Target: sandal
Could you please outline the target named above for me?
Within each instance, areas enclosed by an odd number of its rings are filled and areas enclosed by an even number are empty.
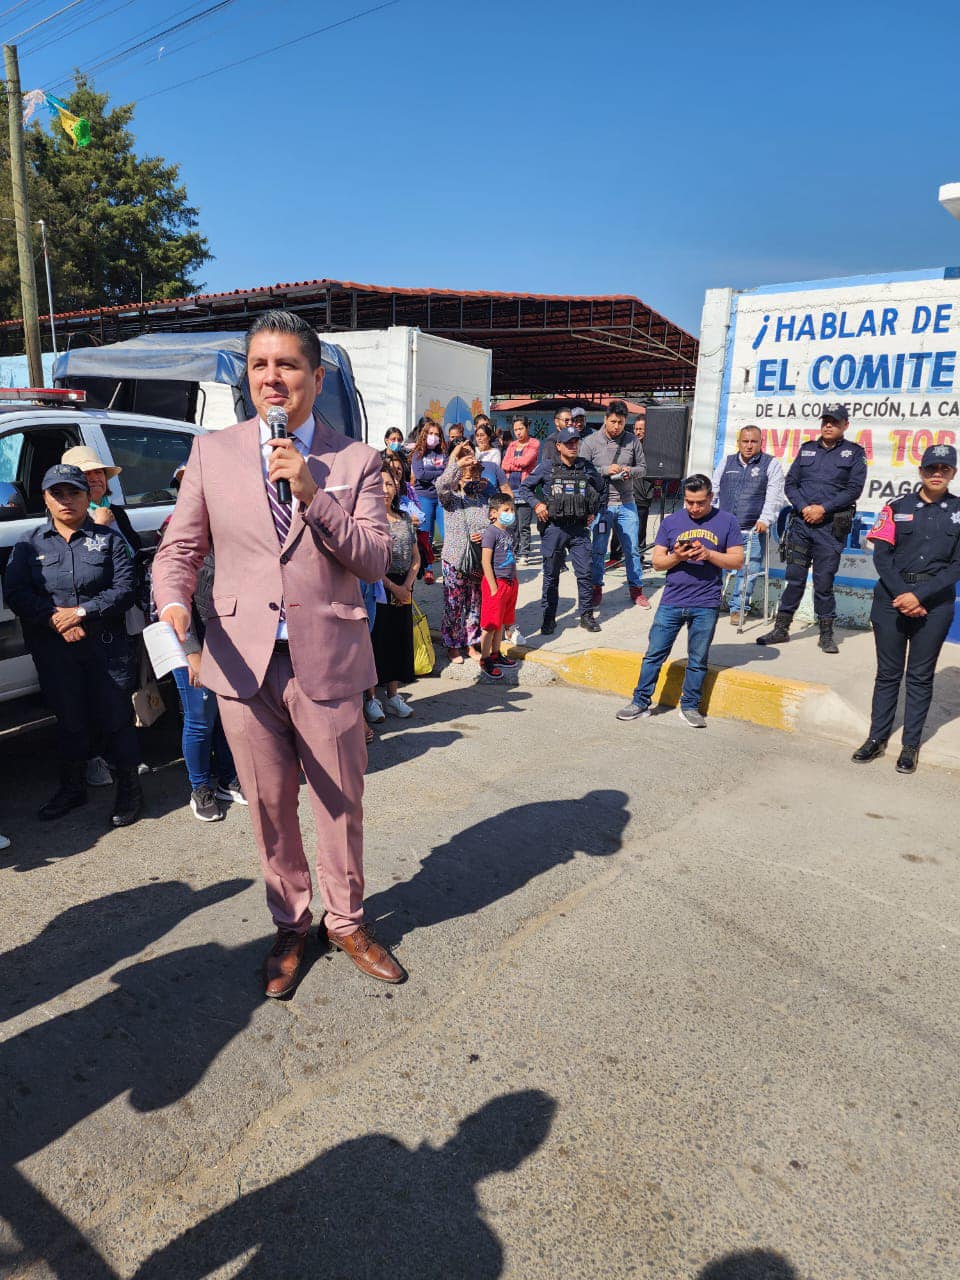
[[[372,744],[376,737],[373,727],[366,723],[365,728],[365,741],[366,745]]]

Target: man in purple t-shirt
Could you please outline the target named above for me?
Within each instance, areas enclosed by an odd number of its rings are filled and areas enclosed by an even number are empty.
[[[684,509],[666,518],[659,528],[653,552],[653,568],[666,572],[666,583],[651,630],[637,685],[631,701],[616,714],[619,721],[649,717],[652,698],[662,666],[670,654],[677,635],[684,625],[688,630],[688,655],[679,711],[680,718],[691,727],[704,728],[707,722],[699,707],[710,647],[720,611],[723,571],[741,569],[744,560],[743,537],[736,519],[729,513],[712,507],[713,488],[708,476],[696,473],[683,481]]]

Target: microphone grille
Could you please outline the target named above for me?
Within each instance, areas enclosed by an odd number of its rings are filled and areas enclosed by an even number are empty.
[[[267,423],[268,427],[277,427],[286,428],[288,421],[288,415],[286,410],[279,406],[273,406],[268,410]]]

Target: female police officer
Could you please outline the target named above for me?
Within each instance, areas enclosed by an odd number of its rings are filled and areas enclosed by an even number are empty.
[[[21,620],[25,643],[36,665],[43,694],[58,717],[57,741],[62,785],[54,796],[41,807],[38,816],[44,820],[58,818],[86,802],[85,771],[90,733],[94,728],[111,743],[117,766],[117,791],[111,820],[114,826],[125,826],[139,818],[143,800],[136,770],[139,758],[130,697],[120,691],[110,674],[111,668],[126,661],[129,647],[123,617],[134,596],[134,563],[120,535],[94,523],[88,514],[89,486],[81,469],[60,463],[47,471],[42,482],[49,521],[15,545],[4,579],[5,600]]]
[[[919,745],[930,703],[937,659],[954,616],[955,589],[960,577],[960,499],[947,491],[957,471],[957,452],[952,446],[936,445],[925,450],[920,465],[921,488],[884,506],[868,536],[874,547],[874,561],[878,575],[871,615],[877,653],[877,667],[868,740],[851,757],[857,763],[869,762],[882,754],[892,730],[901,680],[906,660],[906,699],[901,751],[895,767],[900,774],[916,771]]]

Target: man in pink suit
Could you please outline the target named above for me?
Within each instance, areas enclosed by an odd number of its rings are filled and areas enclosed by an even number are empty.
[[[259,416],[232,428],[197,437],[181,485],[178,501],[152,572],[159,615],[185,637],[197,573],[211,545],[215,551],[215,581],[200,670],[201,681],[218,695],[221,716],[250,812],[260,852],[268,904],[278,931],[265,965],[266,996],[287,996],[296,986],[311,919],[312,882],[297,815],[299,772],[305,775],[317,829],[317,873],[326,908],[326,936],[365,972],[386,982],[401,982],[406,974],[363,924],[362,797],[366,756],[361,691],[377,683],[367,619],[358,581],[382,578],[390,558],[390,536],[383,503],[379,456],[368,446],[348,440],[313,415],[313,404],[322,384],[321,349],[316,334],[295,314],[273,310],[256,319],[247,336],[247,368],[251,395]],[[287,411],[288,439],[271,439],[266,418],[275,405]],[[283,479],[289,483],[293,503],[285,506],[275,486]]]

